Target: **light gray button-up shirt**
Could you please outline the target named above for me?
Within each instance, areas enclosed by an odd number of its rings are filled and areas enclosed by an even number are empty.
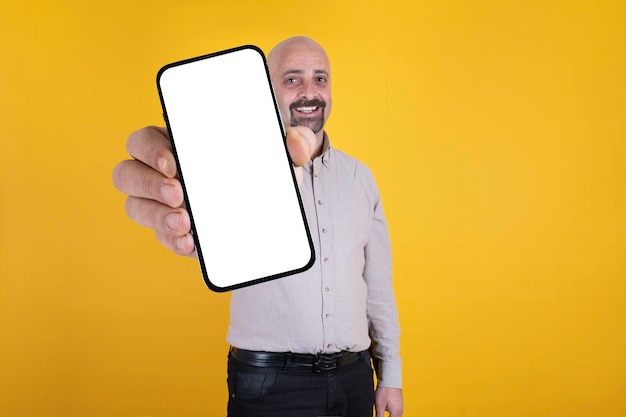
[[[371,173],[367,167],[355,159],[329,146],[328,138],[325,134],[323,154],[304,166],[304,177],[300,190],[315,250],[316,258],[314,265],[305,272],[232,291],[230,322],[227,339],[230,344],[241,349],[272,352],[327,353],[344,350],[356,352],[368,349],[372,343],[374,356],[379,360],[377,375],[380,386],[401,388],[401,360],[399,354],[399,326],[391,275],[391,256],[387,225],[383,212],[379,194]]]

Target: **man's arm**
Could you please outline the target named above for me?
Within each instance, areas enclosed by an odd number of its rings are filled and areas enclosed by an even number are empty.
[[[385,411],[389,412],[392,417],[400,417],[403,413],[401,364],[399,339],[400,333],[397,309],[393,287],[391,265],[391,252],[387,224],[378,192],[373,184],[374,190],[374,212],[369,241],[365,248],[365,259],[364,278],[367,284],[368,291],[367,308],[370,336],[372,340],[372,351],[378,383],[376,393],[376,407],[377,417],[382,417]]]

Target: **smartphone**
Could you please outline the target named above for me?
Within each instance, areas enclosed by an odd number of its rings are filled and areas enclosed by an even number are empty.
[[[164,116],[184,193],[185,203],[190,216],[192,233],[204,282],[213,291],[222,292],[302,272],[313,266],[315,254],[292,163],[286,147],[284,128],[271,83],[266,59],[261,49],[252,45],[247,45],[169,64],[158,70],[157,85]]]

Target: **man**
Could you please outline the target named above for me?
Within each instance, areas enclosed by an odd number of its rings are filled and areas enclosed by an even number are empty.
[[[294,37],[279,43],[268,56],[268,66],[283,120],[287,127],[287,144],[294,163],[299,166],[300,189],[316,252],[316,261],[312,268],[300,274],[236,290],[232,293],[230,322],[227,340],[232,346],[228,362],[229,417],[314,417],[323,416],[370,417],[375,403],[377,417],[388,411],[391,417],[400,417],[403,413],[397,312],[392,285],[388,233],[379,195],[369,170],[356,160],[331,147],[324,127],[332,106],[329,59],[322,47],[307,37]],[[128,195],[126,210],[130,218],[155,230],[159,241],[177,254],[192,255],[194,250],[188,214],[182,207],[183,197],[166,131],[161,128],[146,128],[129,135],[127,149],[136,160],[121,162],[115,169],[113,177],[116,187]],[[374,393],[370,353],[375,364],[378,385]]]

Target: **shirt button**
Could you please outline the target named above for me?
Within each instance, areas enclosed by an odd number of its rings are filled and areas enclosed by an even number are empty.
[[[333,344],[329,344],[331,343],[327,344],[327,349],[331,349],[333,346]]]
[[[324,258],[324,262],[326,263],[330,260],[328,258]]]
[[[331,315],[328,313],[326,315],[325,313],[325,318],[330,318]]]
[[[327,229],[323,228],[322,231],[322,233],[327,233]]]
[[[325,287],[324,290],[325,292],[329,292],[330,290],[330,288],[329,287]]]
[[[321,205],[322,205],[322,200],[318,200],[318,204]]]

